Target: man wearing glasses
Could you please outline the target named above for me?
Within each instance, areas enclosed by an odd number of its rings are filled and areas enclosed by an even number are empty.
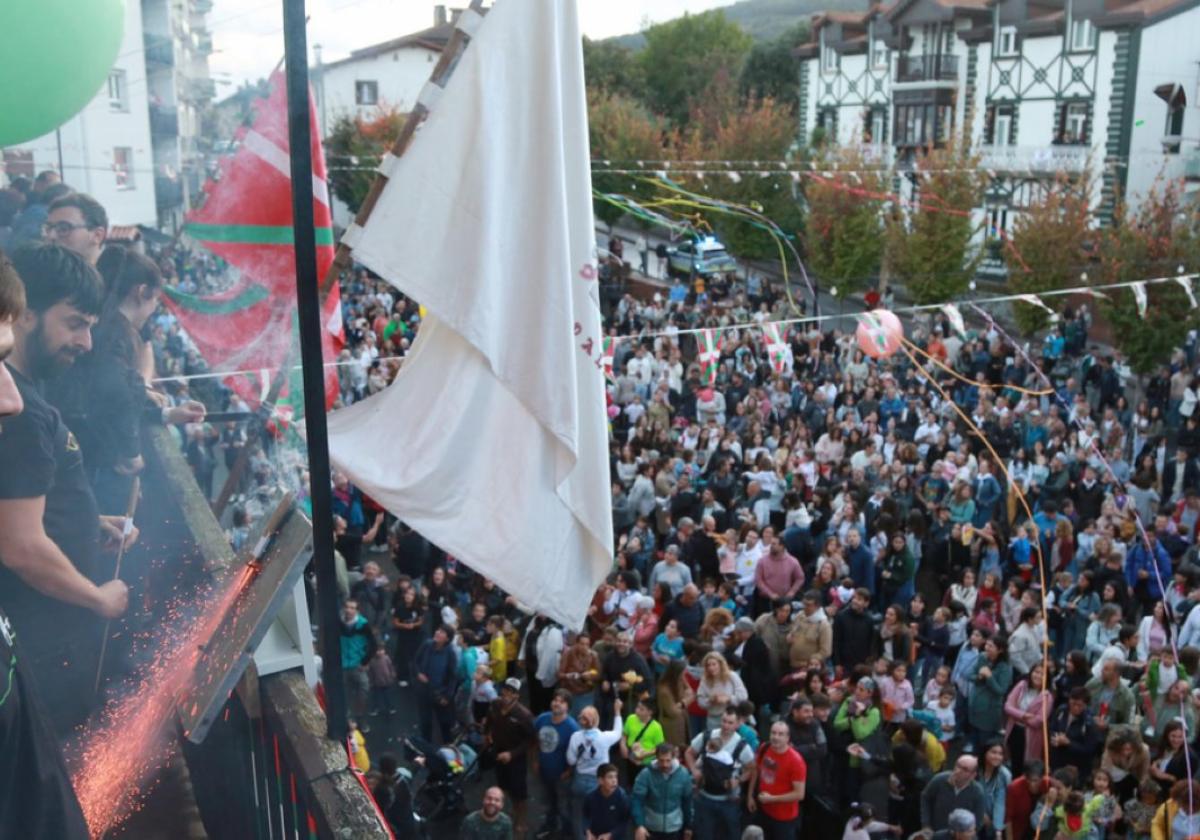
[[[97,264],[108,231],[108,218],[103,206],[90,196],[80,193],[72,193],[54,200],[49,206],[47,218],[41,231],[45,241],[63,246],[81,255],[93,267]]]
[[[986,798],[982,787],[976,780],[978,761],[976,757],[968,755],[958,757],[953,769],[936,774],[927,785],[921,796],[921,816],[922,832],[928,836],[949,829],[951,813],[961,808],[975,815],[975,825],[982,825],[986,807]]]

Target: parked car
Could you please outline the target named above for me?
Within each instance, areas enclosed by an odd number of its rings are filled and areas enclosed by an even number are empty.
[[[710,277],[737,271],[737,262],[727,251],[724,245],[713,237],[707,237],[690,242],[685,242],[667,249],[668,272],[673,275]]]

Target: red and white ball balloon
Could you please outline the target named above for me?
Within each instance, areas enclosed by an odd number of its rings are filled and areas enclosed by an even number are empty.
[[[889,310],[877,309],[860,315],[856,335],[858,346],[869,358],[880,359],[890,357],[899,349],[903,338],[903,327],[897,316]]]

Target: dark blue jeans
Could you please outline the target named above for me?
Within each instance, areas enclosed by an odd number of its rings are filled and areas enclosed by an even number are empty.
[[[693,820],[694,840],[725,840],[725,838],[737,838],[741,836],[740,822],[741,818],[741,808],[739,800],[715,800],[699,794],[695,797],[695,816]]]

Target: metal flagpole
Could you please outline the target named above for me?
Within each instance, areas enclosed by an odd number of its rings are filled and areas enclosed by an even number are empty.
[[[340,620],[334,554],[331,479],[325,406],[325,379],[321,342],[321,319],[314,219],[309,87],[307,61],[305,0],[283,0],[286,76],[298,314],[313,527],[313,557],[317,580],[317,610],[321,632],[322,670],[326,701],[327,731],[330,738],[343,742],[347,734],[346,701],[340,653]]]

